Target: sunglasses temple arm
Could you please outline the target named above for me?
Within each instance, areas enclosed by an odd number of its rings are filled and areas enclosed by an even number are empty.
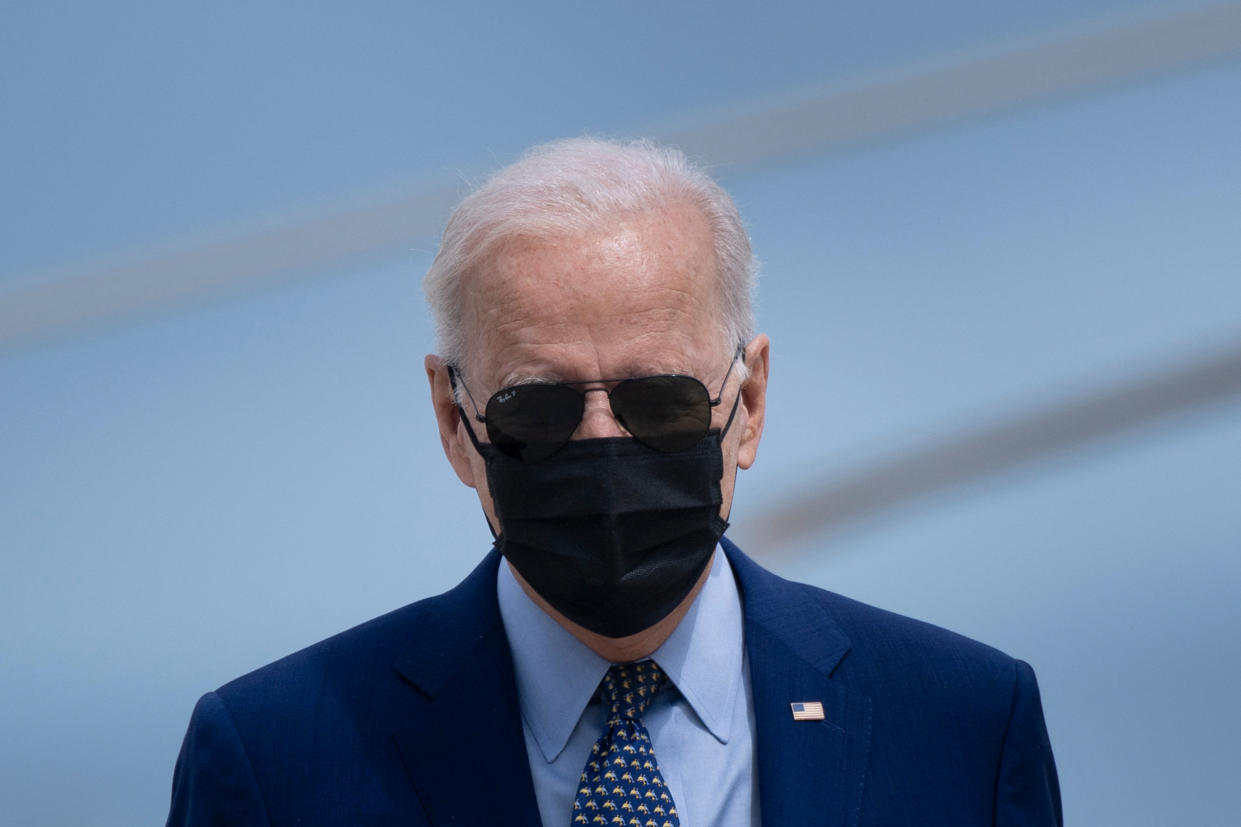
[[[470,422],[470,418],[459,401],[455,399],[457,387],[456,370],[449,364],[448,369],[451,387],[454,393],[454,399],[462,422],[465,426],[469,438],[477,451],[483,455],[483,450],[475,432]],[[461,385],[475,410],[475,415],[479,422],[486,422],[485,418],[477,413],[477,405],[463,380]]]
[[[739,388],[725,425],[721,433],[721,440],[727,435],[735,416],[743,390]],[[738,360],[744,358],[746,344],[743,342],[738,345],[736,354],[733,361],[730,365],[721,388],[721,394]]]
[[[714,407],[720,403],[724,389],[735,368],[737,361],[743,358],[745,354],[745,343],[740,343],[738,347],[723,379],[720,386],[720,392],[715,399],[709,403]],[[731,424],[731,414],[729,421]]]

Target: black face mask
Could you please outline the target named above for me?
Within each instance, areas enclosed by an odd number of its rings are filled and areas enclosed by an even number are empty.
[[[609,637],[625,637],[650,627],[671,613],[691,591],[710,560],[717,542],[729,524],[720,515],[723,466],[721,431],[713,430],[689,450],[661,454],[631,438],[572,440],[543,461],[526,464],[477,441],[470,428],[471,439],[485,459],[488,484],[501,528],[495,545],[536,592],[567,618],[591,631]]]

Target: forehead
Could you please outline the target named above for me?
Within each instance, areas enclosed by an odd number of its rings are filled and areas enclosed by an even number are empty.
[[[702,369],[720,350],[720,306],[718,276],[710,229],[704,217],[694,207],[675,205],[619,218],[586,231],[539,239],[518,237],[501,243],[485,264],[467,276],[467,321],[470,338],[470,369],[495,387],[525,378],[572,380],[670,371],[691,373]]]

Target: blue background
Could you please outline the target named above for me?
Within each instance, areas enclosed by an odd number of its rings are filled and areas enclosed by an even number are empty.
[[[756,466],[741,476],[731,535],[778,572],[964,632],[1032,662],[1038,671],[1070,821],[1079,824],[1223,824],[1238,812],[1241,652],[1241,398],[1235,397],[936,492],[815,536],[768,549],[753,525],[819,479],[1209,350],[1241,332],[1241,61],[1221,61],[868,144],[719,173],[747,218],[763,267],[758,318],[773,340],[768,430]],[[420,361],[433,345],[418,285],[435,246],[432,239],[397,254],[268,289],[90,328],[0,352],[0,824],[125,825],[162,822],[179,741],[197,695],[289,651],[457,582],[490,545],[473,493],[459,484],[440,452]],[[864,4],[746,3],[47,3],[6,6],[0,31],[0,290],[37,281],[62,266],[160,246],[214,227],[239,227],[419,181],[469,177],[513,159],[531,143],[576,134],[643,135],[707,114],[1035,34],[1181,6],[1121,0],[1031,3],[885,1]]]

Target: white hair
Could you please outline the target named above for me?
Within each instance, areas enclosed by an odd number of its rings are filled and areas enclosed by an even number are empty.
[[[462,200],[448,220],[438,252],[424,279],[423,288],[435,322],[438,353],[447,363],[462,367],[468,355],[470,332],[466,328],[465,276],[501,242],[516,237],[549,238],[588,231],[617,216],[639,212],[670,203],[689,203],[697,207],[707,220],[713,237],[721,300],[721,332],[728,348],[751,340],[754,326],[752,298],[758,268],[740,215],[730,196],[699,166],[689,161],[681,151],[642,140],[622,143],[591,138],[573,138],[533,147],[518,161],[494,174],[486,183]]]

